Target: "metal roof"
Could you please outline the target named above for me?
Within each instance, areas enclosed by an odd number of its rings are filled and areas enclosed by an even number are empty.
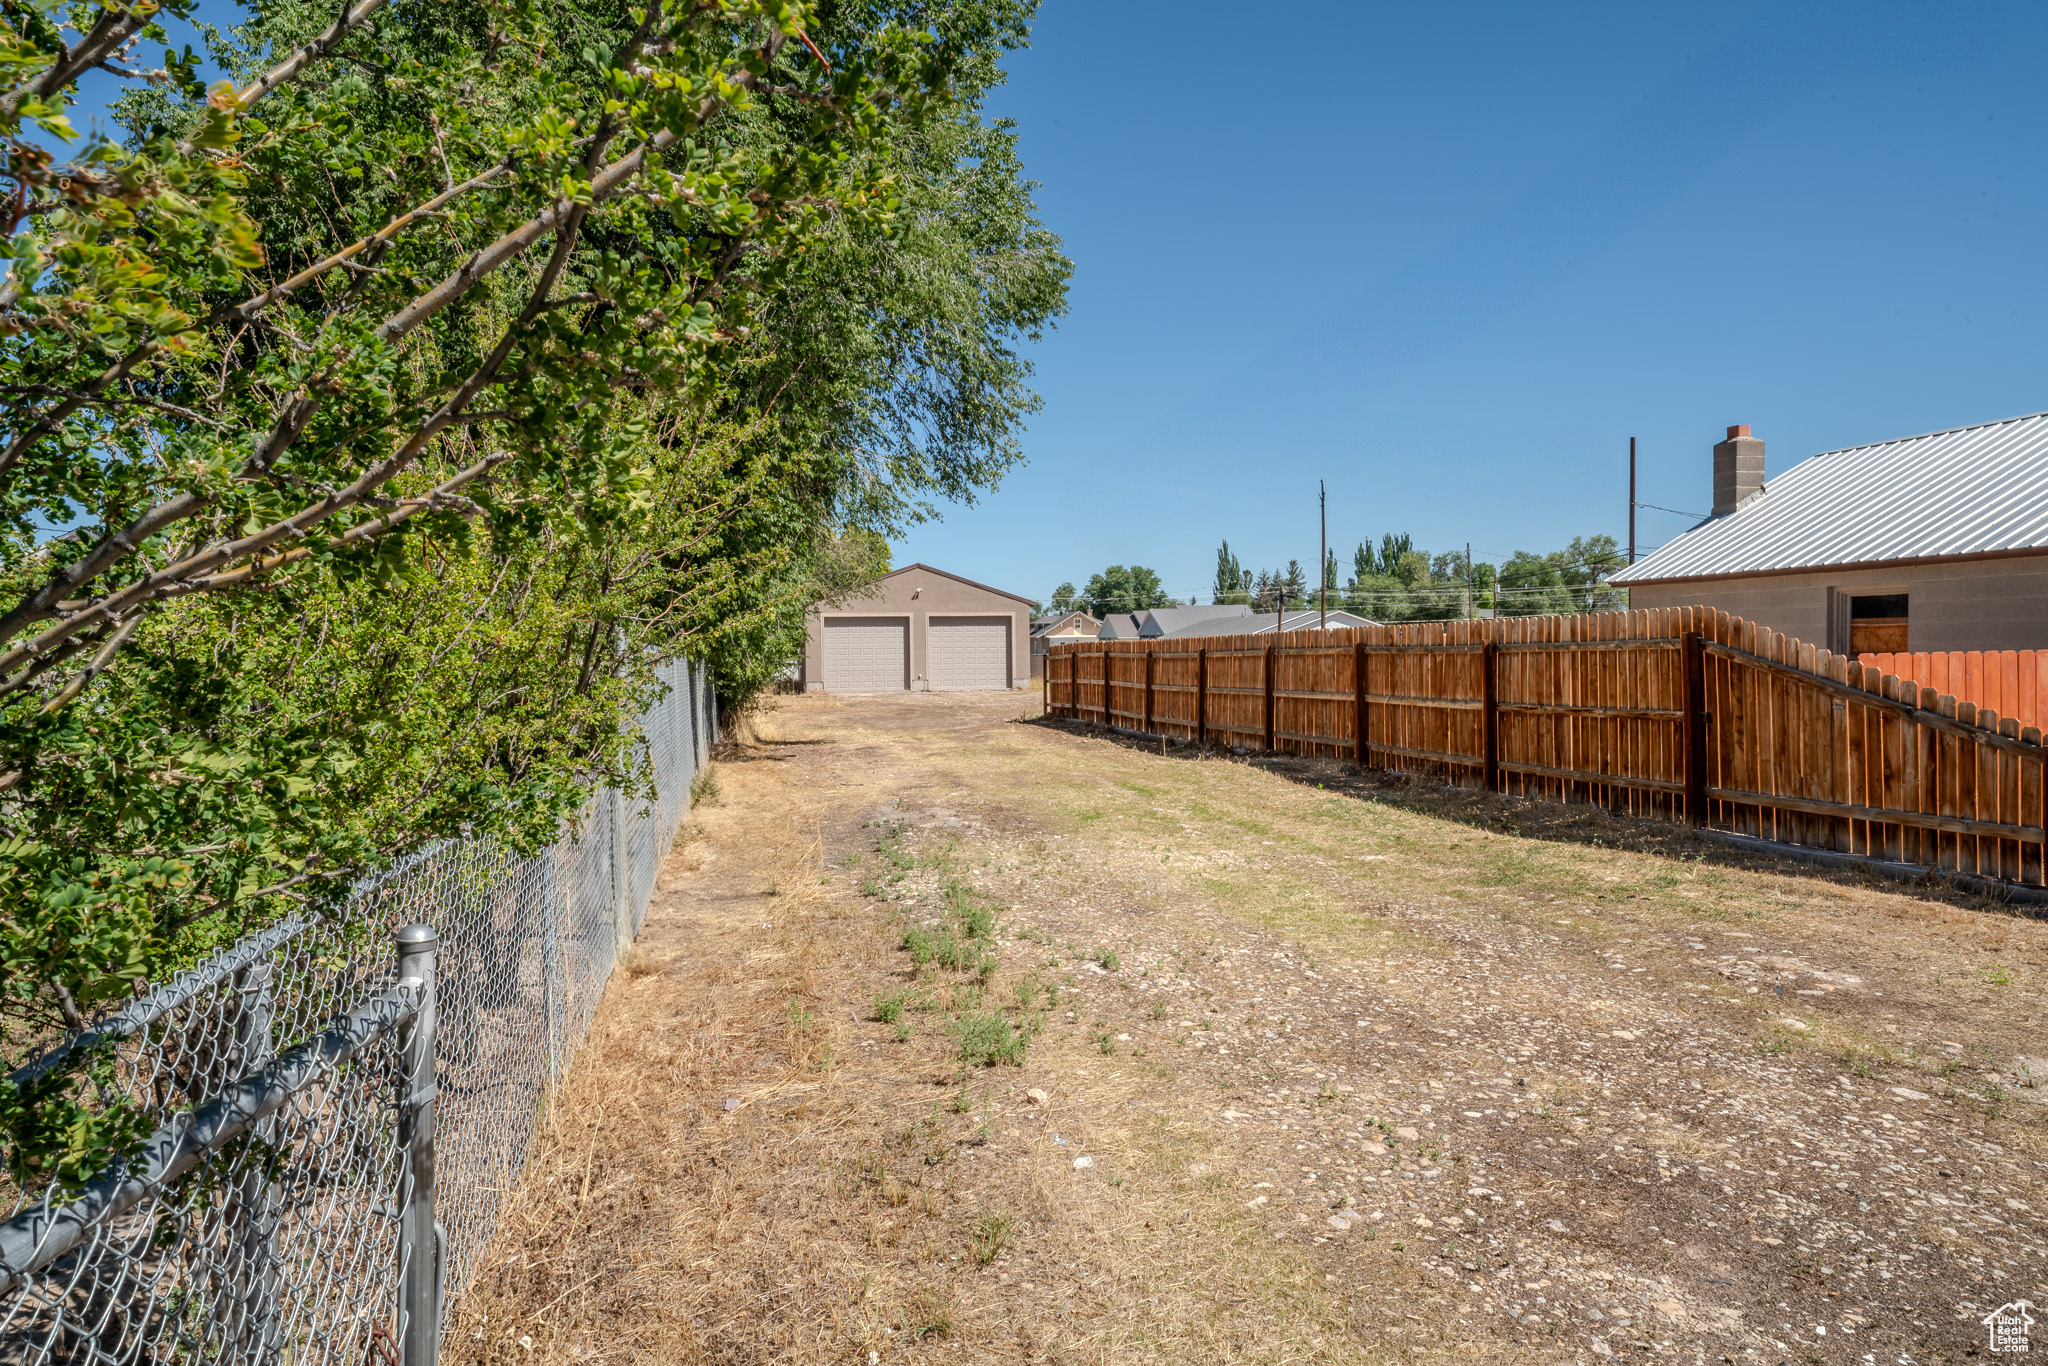
[[[1167,633],[1167,639],[1253,635],[1272,633],[1275,626],[1274,613],[1265,613],[1249,616],[1241,614],[1195,622]],[[1317,629],[1323,616],[1317,609],[1290,609],[1285,616],[1285,630],[1292,631]],[[1370,619],[1338,608],[1332,608],[1326,613],[1331,629],[1349,629],[1379,624]]]
[[[1610,579],[1619,585],[2048,548],[2048,412],[1818,454],[1775,477],[1731,514],[1706,520]]]

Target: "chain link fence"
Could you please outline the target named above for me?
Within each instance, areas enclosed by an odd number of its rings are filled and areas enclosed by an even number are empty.
[[[716,731],[716,704],[702,666],[678,660],[660,671],[669,691],[641,720],[656,795],[645,801],[599,792],[574,836],[526,859],[489,840],[445,842],[358,886],[342,915],[288,918],[193,968],[12,1075],[23,1082],[91,1052],[103,1084],[158,1125],[138,1157],[104,1173],[81,1193],[19,1197],[0,1231],[0,1363],[325,1363],[422,1366],[434,1359],[443,1305],[467,1283],[517,1182],[546,1101],[586,1031],[621,952],[632,942]]]

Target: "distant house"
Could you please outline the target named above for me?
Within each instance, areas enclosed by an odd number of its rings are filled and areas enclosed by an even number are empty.
[[[803,678],[808,691],[852,692],[999,689],[1028,686],[1028,653],[1031,600],[919,563],[892,571],[861,596],[813,608],[809,618]]]
[[[1277,625],[1275,613],[1250,614],[1246,612],[1235,616],[1193,621],[1165,634],[1170,638],[1184,638],[1233,635],[1256,635],[1273,633]],[[1285,631],[1317,630],[1326,625],[1330,630],[1359,628],[1379,624],[1369,619],[1344,610],[1332,608],[1325,614],[1314,609],[1286,612],[1283,619]]]
[[[1056,613],[1032,619],[1030,635],[1031,677],[1043,678],[1043,663],[1050,645],[1077,640],[1097,638],[1102,624],[1086,611],[1076,610],[1063,613]]]
[[[1152,639],[1174,634],[1182,628],[1195,622],[1249,616],[1253,610],[1248,606],[1211,604],[1148,609],[1133,613],[1111,614],[1103,619],[1100,639]]]
[[[2048,413],[1818,454],[1765,482],[1763,442],[1738,425],[1713,450],[1713,506],[1708,518],[1610,580],[1629,591],[1632,608],[1704,604],[1841,653],[2048,649]]]

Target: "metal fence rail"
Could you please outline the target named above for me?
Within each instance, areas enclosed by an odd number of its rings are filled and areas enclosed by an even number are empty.
[[[13,1074],[24,1081],[85,1049],[105,1049],[109,1088],[158,1126],[139,1156],[62,1201],[48,1191],[20,1197],[0,1231],[0,1363],[425,1363],[433,1360],[443,1305],[466,1284],[517,1180],[548,1096],[584,1035],[619,956],[639,930],[660,868],[716,734],[715,701],[702,667],[678,660],[660,671],[668,692],[641,720],[655,796],[647,801],[601,791],[572,836],[526,859],[489,840],[448,841],[359,886],[339,916],[288,918],[189,970]]]

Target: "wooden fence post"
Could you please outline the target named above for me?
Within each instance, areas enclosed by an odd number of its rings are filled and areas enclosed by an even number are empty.
[[[1154,728],[1154,667],[1155,655],[1149,648],[1144,655],[1144,685],[1143,728],[1148,735]]]
[[[1276,657],[1275,646],[1269,644],[1264,653],[1264,677],[1263,681],[1264,699],[1263,721],[1264,727],[1264,749],[1270,754],[1275,748],[1275,733],[1274,665]]]
[[[1487,792],[1500,791],[1498,718],[1495,675],[1496,649],[1494,642],[1486,641],[1481,648],[1482,760],[1482,781]]]
[[[1687,824],[1697,827],[1705,826],[1705,796],[1708,717],[1705,713],[1705,655],[1702,636],[1696,632],[1684,632],[1681,636],[1684,773]]]
[[[1362,640],[1354,643],[1354,705],[1355,761],[1358,766],[1366,766],[1369,761],[1367,683],[1367,660],[1366,647]]]
[[[1198,748],[1205,749],[1207,745],[1206,724],[1206,685],[1207,681],[1206,660],[1206,646],[1197,650],[1196,709],[1196,736]]]

